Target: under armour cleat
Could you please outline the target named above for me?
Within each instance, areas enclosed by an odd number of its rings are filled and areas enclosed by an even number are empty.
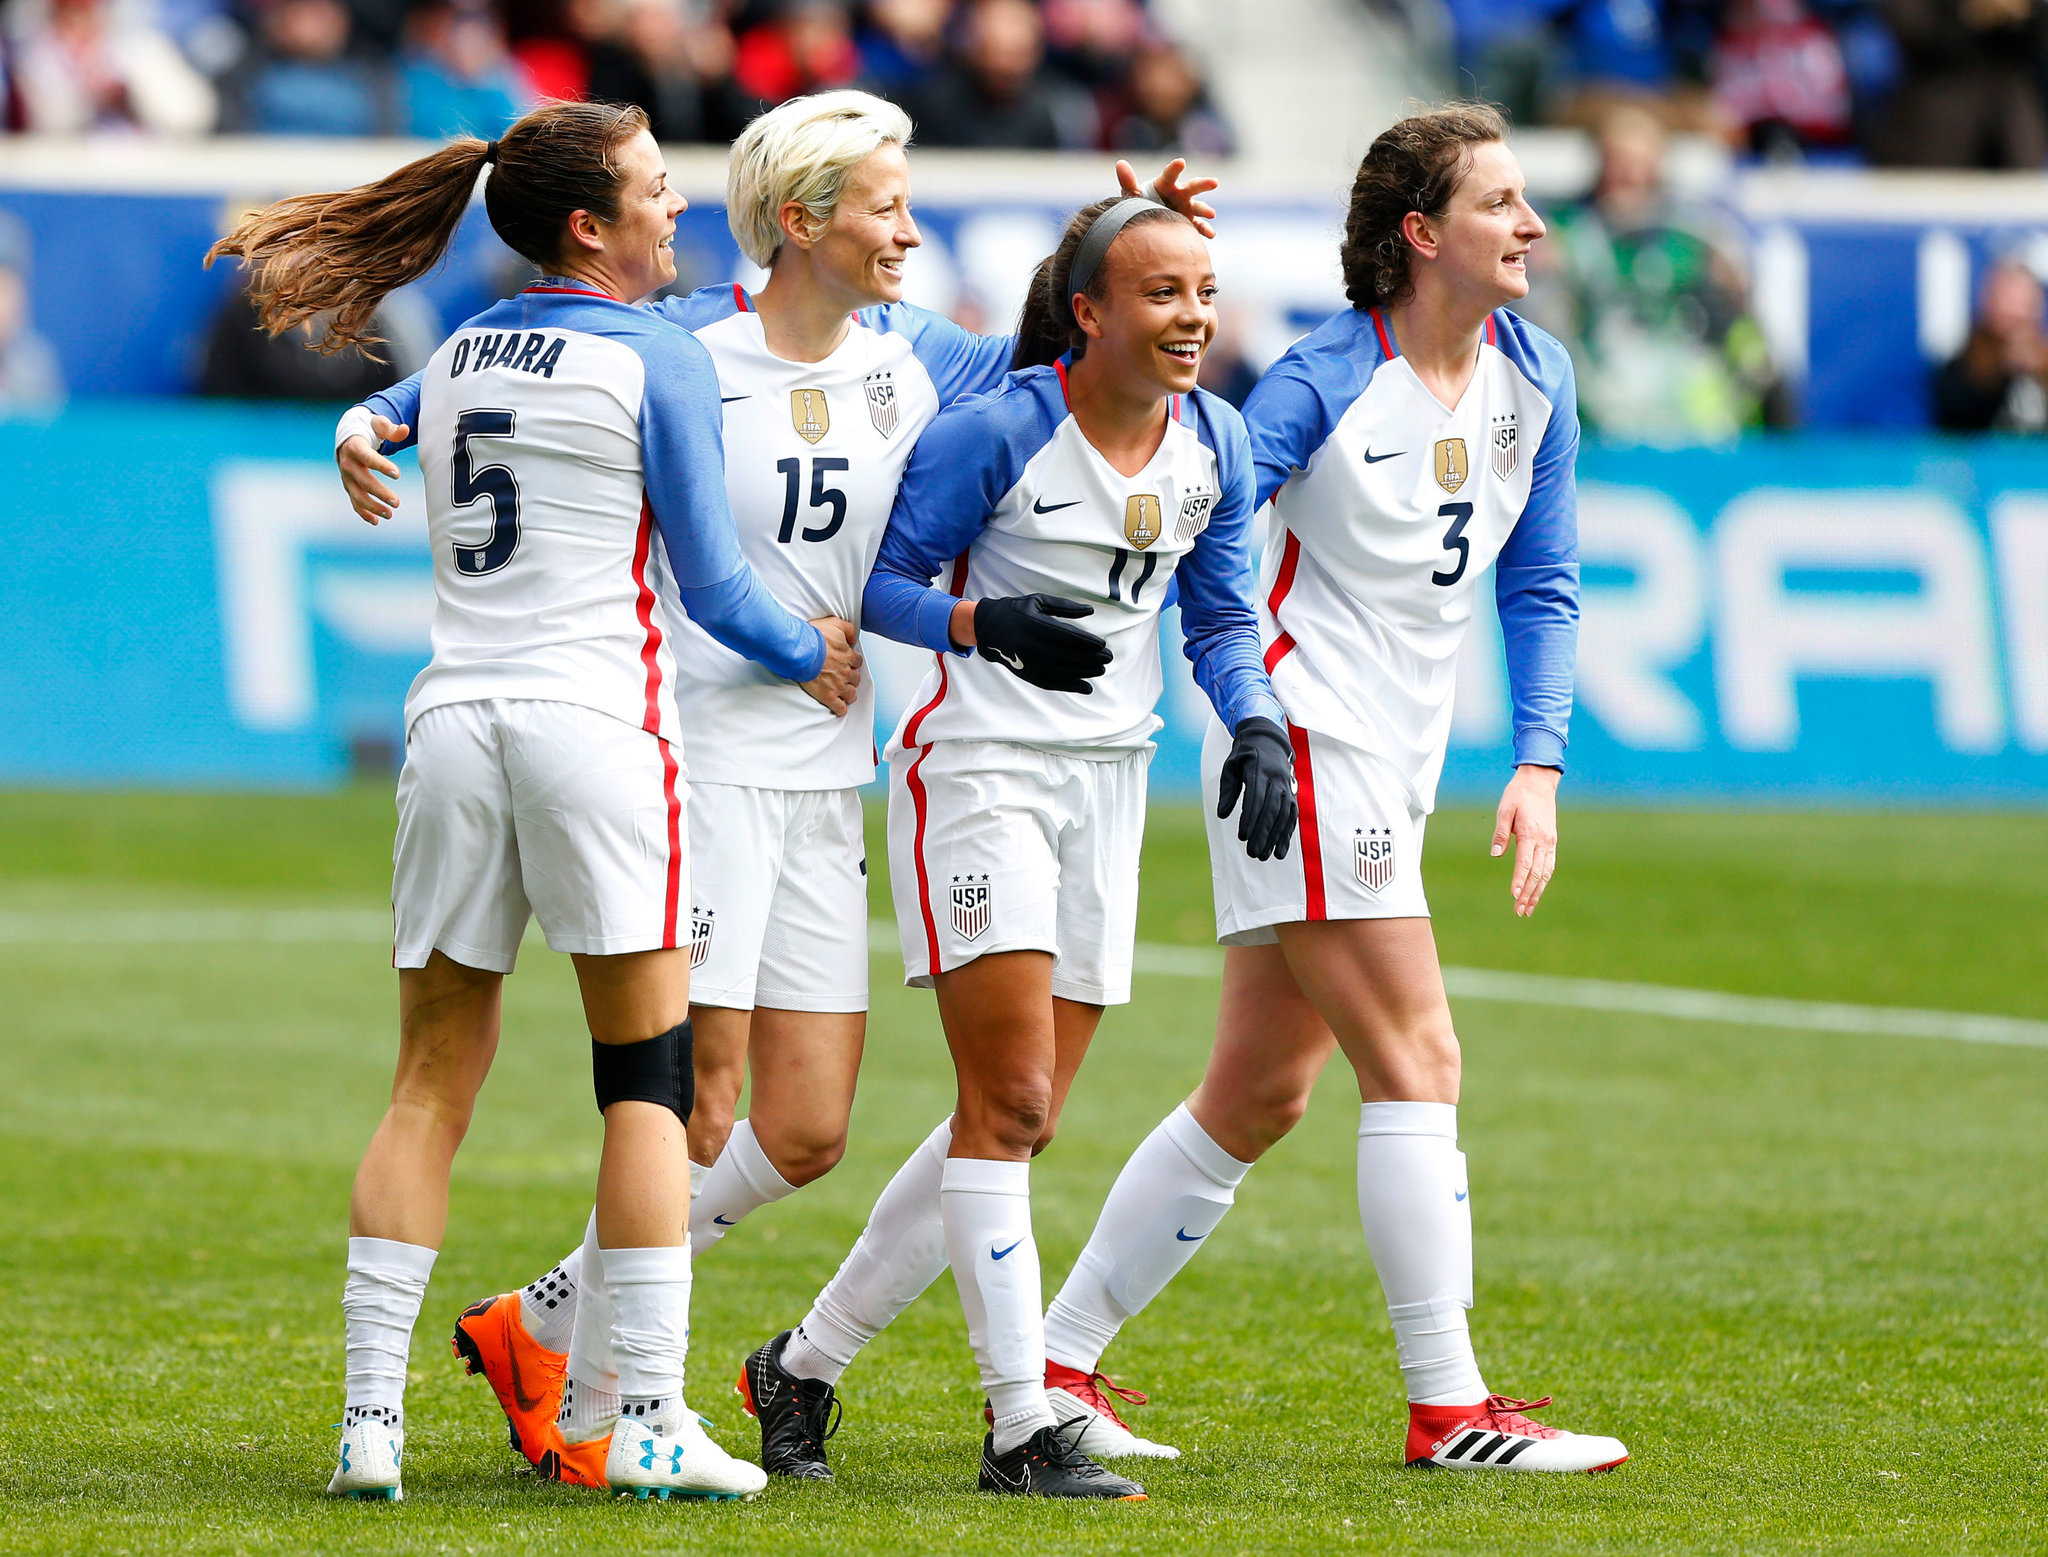
[[[557,1424],[566,1371],[567,1355],[549,1350],[532,1339],[523,1322],[520,1295],[517,1291],[474,1303],[458,1317],[450,1343],[470,1375],[483,1377],[493,1390],[507,1420],[511,1447],[536,1466],[564,1446]]]
[[[1438,1407],[1412,1405],[1406,1452],[1408,1465],[1456,1469],[1588,1473],[1612,1470],[1627,1460],[1629,1452],[1617,1438],[1576,1434],[1535,1422],[1523,1414],[1550,1406],[1551,1396],[1531,1402],[1494,1394],[1476,1406]]]
[[[403,1428],[367,1418],[343,1430],[337,1467],[326,1489],[330,1495],[368,1501],[402,1501],[401,1469],[404,1435]]]
[[[684,1498],[713,1501],[752,1500],[766,1486],[767,1476],[759,1467],[731,1457],[705,1434],[699,1418],[690,1413],[684,1422],[668,1431],[621,1417],[611,1435],[603,1474],[617,1498],[656,1499]]]
[[[997,1454],[992,1431],[985,1439],[978,1486],[981,1491],[1014,1495],[1132,1501],[1145,1501],[1146,1493],[1140,1485],[1106,1469],[1074,1447],[1053,1427],[1044,1427],[1007,1453]]]
[[[783,1369],[778,1359],[793,1332],[785,1331],[749,1355],[735,1388],[747,1412],[759,1422],[762,1438],[761,1465],[767,1472],[799,1479],[829,1481],[832,1476],[824,1445],[838,1430],[840,1408],[834,1385],[824,1381],[799,1378]]]
[[[1109,1397],[1113,1395],[1131,1405],[1145,1405],[1148,1397],[1141,1391],[1117,1385],[1099,1370],[1088,1375],[1048,1360],[1045,1375],[1046,1399],[1058,1422],[1061,1433],[1079,1451],[1097,1460],[1130,1457],[1164,1459],[1179,1458],[1178,1448],[1149,1441],[1132,1432]]]

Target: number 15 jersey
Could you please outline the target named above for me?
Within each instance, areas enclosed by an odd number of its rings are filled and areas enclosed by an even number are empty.
[[[1476,371],[1454,410],[1442,405],[1401,355],[1383,311],[1344,311],[1295,344],[1263,377],[1245,406],[1261,501],[1272,503],[1258,598],[1265,662],[1291,722],[1361,748],[1392,766],[1422,812],[1431,810],[1449,736],[1456,659],[1472,617],[1476,581],[1494,564],[1513,706],[1515,762],[1562,767],[1571,702],[1578,610],[1575,462],[1579,436],[1571,361],[1560,343],[1503,309],[1486,321]]]

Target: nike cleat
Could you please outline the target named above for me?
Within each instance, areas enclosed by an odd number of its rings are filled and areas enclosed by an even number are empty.
[[[981,1491],[1013,1495],[1132,1501],[1146,1500],[1142,1486],[1106,1469],[1075,1448],[1053,1427],[1044,1427],[1007,1453],[997,1454],[992,1431],[985,1439],[978,1486]]]
[[[564,1484],[604,1489],[608,1484],[606,1471],[617,1415],[600,1422],[591,1422],[572,1432],[562,1424],[573,1417],[570,1407],[576,1381],[564,1377],[562,1410],[551,1430],[550,1446],[534,1464],[543,1479]]]
[[[1048,1361],[1045,1375],[1046,1401],[1058,1420],[1061,1433],[1078,1450],[1095,1459],[1135,1458],[1176,1459],[1180,1453],[1178,1448],[1149,1441],[1134,1434],[1120,1416],[1109,1396],[1113,1395],[1132,1405],[1145,1405],[1148,1397],[1141,1391],[1117,1385],[1100,1371],[1089,1374]]]
[[[840,1409],[834,1386],[824,1381],[798,1378],[783,1369],[778,1359],[793,1332],[782,1332],[747,1358],[735,1389],[748,1413],[759,1421],[762,1438],[761,1465],[768,1472],[798,1479],[829,1481],[832,1477],[824,1445],[838,1430]]]
[[[767,1475],[758,1467],[730,1456],[706,1435],[697,1415],[688,1414],[685,1421],[671,1432],[621,1418],[611,1435],[603,1474],[617,1498],[656,1499],[684,1498],[713,1501],[752,1500],[766,1485]]]
[[[1406,1455],[1408,1465],[1456,1469],[1587,1473],[1613,1470],[1628,1459],[1628,1451],[1617,1438],[1576,1434],[1534,1422],[1523,1414],[1551,1405],[1551,1396],[1531,1402],[1493,1394],[1476,1406],[1438,1407],[1412,1405]]]
[[[344,1429],[339,1447],[338,1465],[326,1489],[330,1495],[368,1501],[402,1501],[401,1469],[404,1430],[376,1420],[364,1420]]]
[[[563,1392],[567,1357],[541,1346],[527,1333],[521,1313],[521,1296],[517,1291],[474,1303],[458,1317],[450,1343],[470,1375],[483,1377],[491,1386],[507,1420],[511,1447],[539,1467],[551,1451],[558,1454],[563,1444],[556,1422]]]

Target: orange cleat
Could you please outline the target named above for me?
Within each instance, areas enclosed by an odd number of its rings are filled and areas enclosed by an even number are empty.
[[[551,1427],[551,1445],[535,1463],[542,1478],[560,1483],[606,1490],[609,1486],[606,1469],[613,1438],[609,1433],[600,1438],[578,1443],[568,1443],[555,1428]]]
[[[450,1345],[471,1375],[482,1376],[491,1386],[508,1422],[511,1447],[547,1474],[550,1456],[560,1460],[566,1447],[557,1424],[566,1373],[566,1355],[546,1349],[531,1338],[521,1316],[518,1291],[473,1303],[457,1320]],[[588,1484],[603,1487],[604,1446],[596,1445],[597,1480]]]

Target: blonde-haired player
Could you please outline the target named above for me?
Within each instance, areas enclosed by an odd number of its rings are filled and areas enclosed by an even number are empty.
[[[943,404],[1001,381],[1015,341],[978,335],[902,299],[904,262],[922,240],[910,212],[907,116],[894,104],[860,91],[799,97],[756,118],[733,145],[728,171],[727,220],[741,251],[770,274],[756,294],[726,283],[654,305],[709,348],[724,401],[725,480],[744,554],[774,598],[802,616],[856,615],[911,448]],[[684,622],[674,639],[676,698],[689,765],[691,1004],[697,1091],[689,1138],[695,1183],[690,1242],[700,1255],[749,1213],[829,1171],[841,1156],[864,1041],[868,966],[865,852],[859,787],[874,778],[873,693],[866,686],[844,720]],[[525,1288],[474,1304],[458,1321],[453,1345],[494,1387],[520,1449],[546,1472],[572,1482],[601,1478],[601,1458],[578,1441],[610,1410],[609,1317],[601,1288],[582,1279],[592,1244]],[[1163,172],[1157,190],[1193,218],[1213,214],[1195,198],[1213,184],[1178,185],[1178,161]],[[748,1068],[754,1083],[749,1117],[732,1123]]]

